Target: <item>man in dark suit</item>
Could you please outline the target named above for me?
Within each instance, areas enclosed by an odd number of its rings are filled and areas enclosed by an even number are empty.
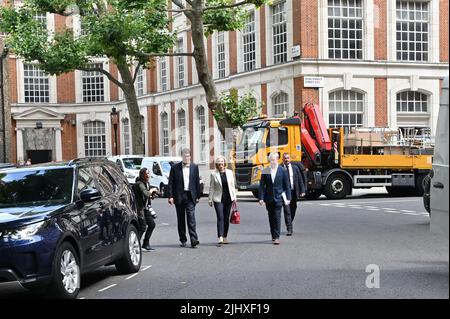
[[[199,201],[201,195],[200,188],[200,182],[199,169],[196,164],[191,163],[191,150],[186,148],[181,151],[182,158],[182,162],[173,165],[170,171],[168,186],[168,198],[169,204],[173,205],[175,203],[177,215],[178,230],[181,247],[185,247],[187,242],[186,231],[186,219],[192,248],[195,248],[199,243],[198,237],[196,231],[195,208],[196,205]]]
[[[286,169],[288,176],[292,199],[289,205],[283,205],[284,214],[287,231],[287,236],[292,236],[293,230],[293,221],[295,217],[297,206],[297,202],[299,198],[305,196],[306,190],[306,186],[305,179],[304,175],[298,166],[291,164],[291,159],[289,153],[283,153],[283,162],[282,166]]]
[[[283,205],[288,204],[291,199],[291,192],[288,177],[286,171],[278,165],[279,156],[278,153],[270,153],[269,158],[270,166],[263,171],[261,178],[259,189],[259,202],[261,206],[264,202],[266,204],[266,208],[268,212],[269,221],[273,244],[278,245],[280,244],[279,238],[280,236],[281,220],[281,209]]]

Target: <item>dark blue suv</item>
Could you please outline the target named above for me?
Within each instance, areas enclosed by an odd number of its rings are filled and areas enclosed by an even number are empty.
[[[141,265],[141,247],[139,238],[137,217],[133,194],[127,181],[117,166],[112,162],[102,159],[86,158],[63,163],[55,163],[0,170],[0,285],[5,282],[18,281],[27,289],[50,287],[54,297],[75,298],[79,292],[81,274],[104,265],[114,264],[120,274],[137,272]]]

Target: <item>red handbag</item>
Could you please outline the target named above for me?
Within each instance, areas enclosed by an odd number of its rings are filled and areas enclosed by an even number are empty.
[[[230,223],[233,224],[240,224],[240,212],[238,211],[236,201],[233,201],[232,206],[230,219]]]

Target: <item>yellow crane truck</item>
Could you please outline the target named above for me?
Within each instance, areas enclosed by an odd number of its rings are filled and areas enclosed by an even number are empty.
[[[389,194],[400,196],[411,194],[419,196],[423,193],[423,180],[431,169],[433,149],[430,144],[418,139],[404,137],[396,130],[385,128],[354,128],[347,132],[343,127],[326,129],[318,104],[305,104],[301,117],[283,118],[268,118],[264,116],[251,120],[243,126],[243,131],[234,151],[232,158],[238,190],[252,191],[257,198],[261,171],[269,165],[268,155],[273,152],[279,153],[281,162],[283,153],[290,153],[292,162],[300,165],[307,179],[307,198],[315,199],[323,194],[330,199],[340,199],[350,195],[355,188],[386,187]]]

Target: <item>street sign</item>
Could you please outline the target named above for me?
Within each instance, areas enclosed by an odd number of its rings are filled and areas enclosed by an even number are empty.
[[[319,77],[305,76],[304,79],[304,87],[308,87],[317,88],[324,87],[324,77]]]

